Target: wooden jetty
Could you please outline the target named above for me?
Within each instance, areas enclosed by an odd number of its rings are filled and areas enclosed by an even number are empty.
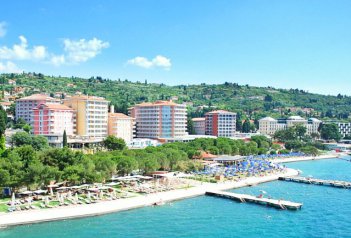
[[[285,210],[287,209],[292,210],[296,210],[301,209],[301,208],[303,204],[302,203],[298,203],[282,200],[270,199],[272,198],[257,197],[250,195],[244,194],[240,194],[228,192],[218,191],[208,191],[207,190],[206,195],[226,198],[234,200],[241,202],[249,202],[272,207]]]
[[[306,177],[279,177],[279,180],[294,182],[301,183],[319,185],[330,186],[340,188],[351,189],[351,182],[342,181],[336,180],[325,180],[312,178]]]

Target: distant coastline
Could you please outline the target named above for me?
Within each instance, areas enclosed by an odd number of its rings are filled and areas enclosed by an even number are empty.
[[[313,160],[330,159],[338,158],[341,156],[345,156],[348,154],[340,153],[328,153],[330,154],[326,154],[317,156],[309,156],[297,157],[293,157],[283,158],[273,159],[272,162],[277,163],[286,163],[293,162],[306,161]]]

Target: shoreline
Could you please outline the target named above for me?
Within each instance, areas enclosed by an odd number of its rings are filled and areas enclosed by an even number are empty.
[[[103,201],[93,204],[77,205],[39,210],[34,210],[0,214],[0,228],[5,228],[20,225],[25,225],[44,222],[55,221],[78,218],[88,217],[101,215],[123,211],[149,206],[159,202],[169,202],[205,195],[206,191],[211,190],[226,190],[255,185],[262,183],[278,180],[279,176],[295,176],[299,174],[297,170],[287,168],[284,172],[269,175],[262,177],[249,177],[237,182],[227,181],[214,184],[206,183],[193,187],[175,190],[153,194],[143,195],[135,197],[109,201]]]
[[[274,163],[285,163],[294,162],[307,161],[314,160],[331,159],[336,159],[340,157],[341,156],[345,156],[348,154],[342,153],[335,153],[331,154],[327,154],[316,156],[312,156],[296,157],[292,157],[275,159],[271,160]]]

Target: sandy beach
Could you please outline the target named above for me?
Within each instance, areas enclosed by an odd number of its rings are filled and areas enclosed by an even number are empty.
[[[36,210],[24,211],[0,214],[0,227],[4,228],[9,226],[29,224],[49,221],[62,220],[73,218],[77,218],[100,215],[115,212],[138,208],[146,206],[150,206],[161,201],[168,202],[203,195],[210,190],[225,190],[247,186],[254,185],[261,183],[277,180],[281,176],[294,176],[298,175],[298,171],[291,169],[286,169],[285,172],[273,174],[262,177],[250,177],[237,182],[208,183],[204,183],[200,185],[186,189],[181,189],[135,197],[110,201],[102,201],[96,204],[82,205],[75,205],[64,207]]]

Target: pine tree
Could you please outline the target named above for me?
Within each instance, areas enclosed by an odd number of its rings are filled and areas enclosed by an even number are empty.
[[[68,146],[67,139],[66,131],[64,129],[63,138],[63,147],[67,147]]]

